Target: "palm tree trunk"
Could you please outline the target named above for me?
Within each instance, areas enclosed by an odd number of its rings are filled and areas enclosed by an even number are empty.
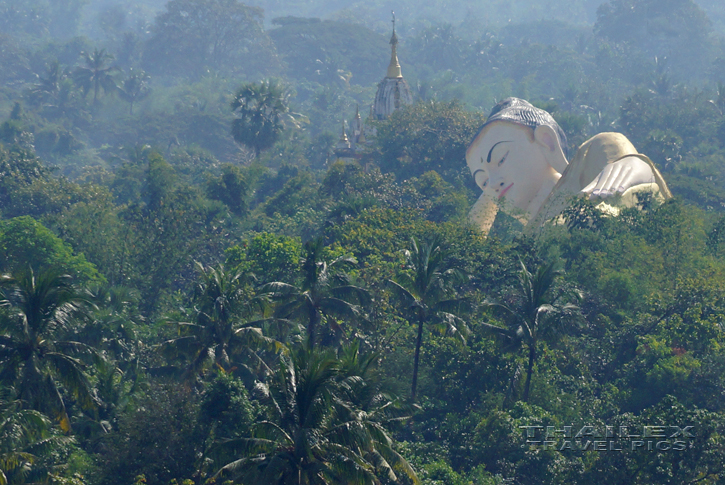
[[[527,376],[525,384],[523,399],[524,402],[528,402],[531,379],[533,370],[533,366],[536,358],[536,351],[534,343],[529,343],[529,358],[527,372]]]
[[[418,329],[415,351],[414,364],[411,395],[411,400],[415,401],[416,398],[418,373],[419,363],[420,351],[422,343],[423,327],[424,320],[422,316],[419,316]]]
[[[315,340],[316,325],[320,317],[319,314],[313,306],[309,312],[308,335],[309,349],[314,350]]]

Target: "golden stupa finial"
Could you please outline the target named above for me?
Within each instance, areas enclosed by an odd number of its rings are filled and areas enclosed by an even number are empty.
[[[361,117],[359,111],[359,104],[356,104],[356,113],[355,118],[359,120]]]
[[[343,117],[342,122],[341,134],[335,149],[343,151],[350,149],[351,145],[346,133],[345,128],[345,121]]]
[[[339,141],[342,143],[342,142],[347,143],[349,142],[349,140],[346,134],[345,127],[345,122],[343,118],[342,123],[342,127],[340,139]]]
[[[391,78],[402,78],[402,74],[400,65],[398,60],[397,53],[397,47],[398,41],[397,36],[395,30],[395,20],[396,22],[394,11],[391,11],[392,17],[393,30],[390,42],[391,48],[391,58],[390,63],[388,67],[386,77]]]

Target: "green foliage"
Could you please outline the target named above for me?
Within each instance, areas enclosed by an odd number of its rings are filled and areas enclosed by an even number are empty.
[[[71,443],[72,439],[58,436],[51,436],[49,431],[50,423],[47,417],[36,411],[23,409],[20,401],[13,400],[5,388],[0,388],[0,485],[20,485],[34,479],[48,479],[48,469],[43,467],[42,458],[55,452],[65,444]]]
[[[705,483],[716,483],[720,468],[718,462],[721,451],[718,444],[721,440],[722,423],[718,415],[702,409],[689,409],[669,395],[658,404],[647,409],[638,415],[624,414],[616,420],[616,425],[639,426],[649,423],[688,422],[698,431],[690,446],[679,455],[659,453],[652,457],[629,450],[623,453],[603,454],[597,459],[588,463],[582,475],[586,479],[604,473],[616,480],[635,480],[640,483],[684,482],[694,480],[699,480]]]
[[[484,463],[490,472],[519,476],[534,484],[550,483],[551,477],[546,475],[554,473],[558,478],[563,478],[562,472],[568,468],[574,477],[581,466],[576,458],[568,460],[556,451],[550,450],[545,451],[533,449],[522,444],[522,430],[519,426],[557,426],[556,418],[539,407],[518,402],[510,410],[494,410],[481,420],[476,429],[474,441],[476,445],[474,462]]]
[[[64,177],[56,178],[39,179],[28,185],[20,188],[12,195],[11,200],[4,212],[5,217],[31,216],[37,219],[44,217],[51,217],[61,213],[76,203],[81,202],[87,202],[98,194],[98,188],[91,185],[83,186],[70,181]]]
[[[292,17],[273,18],[272,23],[279,26],[268,33],[276,45],[279,54],[286,60],[288,72],[294,77],[324,84],[344,84],[350,82],[363,85],[368,85],[379,80],[385,70],[387,58],[382,54],[388,51],[387,39],[363,26],[332,20],[308,19]]]
[[[5,211],[8,206],[12,204],[14,192],[26,187],[30,186],[33,182],[46,179],[50,171],[29,151],[15,148],[8,151],[4,146],[0,146],[0,169],[2,173],[2,178],[0,178],[0,200]]]
[[[265,314],[267,307],[267,294],[252,295],[249,288],[245,286],[241,273],[229,272],[222,266],[215,268],[206,268],[197,263],[200,281],[197,283],[195,303],[189,322],[170,322],[178,327],[178,337],[162,343],[161,350],[171,357],[184,357],[186,366],[184,377],[187,381],[194,379],[212,364],[226,372],[238,361],[240,353],[249,360],[250,353],[255,366],[260,359],[255,350],[266,349],[274,351],[278,346],[276,342],[263,336],[259,321],[246,321],[252,317]]]
[[[83,148],[83,144],[76,139],[70,132],[61,126],[49,124],[35,133],[35,147],[39,155],[43,157],[56,157],[67,156],[72,154]]]
[[[420,234],[429,227],[422,228],[420,216],[416,210],[396,211],[391,209],[371,208],[360,213],[358,217],[350,219],[340,226],[329,231],[331,239],[350,251],[363,264],[367,263],[373,266],[380,261],[380,256],[391,259],[400,259],[393,256],[408,239],[410,234]]]
[[[484,118],[481,114],[468,112],[457,102],[443,102],[431,101],[417,103],[410,107],[396,111],[390,118],[378,128],[377,143],[381,152],[381,168],[385,171],[392,171],[401,179],[419,175],[434,169],[448,181],[455,181],[465,164],[465,151],[468,144],[483,123]]]
[[[703,65],[702,46],[707,43],[707,36],[711,28],[711,23],[704,11],[692,0],[672,0],[664,2],[649,0],[613,0],[600,6],[597,12],[597,20],[594,29],[597,34],[614,42],[622,43],[632,48],[641,49],[651,56],[667,56],[669,61],[673,63],[676,69],[689,68]]]
[[[119,418],[118,430],[108,434],[103,440],[107,451],[100,458],[98,483],[136,483],[139,475],[144,475],[143,482],[149,485],[167,485],[172,478],[193,476],[199,455],[204,449],[204,431],[196,419],[199,411],[199,398],[181,386],[155,383],[133,409]]]
[[[41,224],[30,217],[24,216],[0,222],[0,266],[3,272],[16,273],[22,273],[31,268],[35,271],[44,271],[48,268],[54,268],[58,271],[67,272],[82,282],[97,281],[102,281],[103,277],[93,264],[89,263],[82,254],[74,255],[70,246],[54,235]]]
[[[18,120],[19,114],[14,117],[11,113],[11,118],[0,125],[0,142],[7,146],[16,147],[26,150],[32,150],[33,146],[33,134],[27,131],[21,122]],[[21,109],[19,103],[16,103],[14,110]]]
[[[256,235],[241,245],[234,246],[226,250],[227,266],[243,274],[250,272],[255,275],[260,283],[266,283],[272,281],[294,281],[299,265],[302,252],[302,246],[299,239],[264,232]]]
[[[29,61],[24,46],[18,39],[4,33],[0,38],[0,44],[3,48],[0,52],[0,61],[6,67],[0,75],[0,79],[6,84],[16,82],[29,77],[30,71]],[[2,32],[7,32],[4,28]]]
[[[247,206],[246,199],[248,196],[248,186],[240,169],[233,165],[229,164],[222,165],[222,172],[221,176],[210,181],[207,187],[207,192],[210,199],[218,200],[227,205],[232,213],[238,216],[244,216],[247,211]]]
[[[322,479],[333,482],[352,481],[365,484],[378,483],[381,476],[397,482],[399,476],[409,478],[415,485],[419,482],[412,467],[391,447],[392,441],[383,425],[395,418],[394,404],[383,394],[374,408],[362,411],[355,404],[355,389],[344,386],[347,375],[331,352],[319,353],[301,350],[282,358],[279,368],[268,384],[259,384],[257,389],[269,415],[269,421],[258,422],[253,428],[251,437],[232,440],[226,445],[236,447],[243,455],[222,468],[215,476],[256,482],[275,483],[313,482]]]
[[[117,68],[107,65],[107,62],[113,60],[113,56],[106,53],[104,48],[100,50],[96,49],[91,53],[84,53],[84,58],[85,64],[76,68],[74,75],[74,82],[83,90],[85,96],[91,89],[93,92],[93,106],[95,107],[98,102],[98,96],[101,89],[107,94],[114,91],[117,87],[113,77]]]
[[[323,346],[338,342],[343,338],[344,324],[353,322],[361,317],[361,310],[358,304],[366,304],[369,299],[368,291],[355,283],[345,271],[353,269],[357,264],[357,260],[351,257],[343,256],[328,259],[325,253],[322,238],[318,238],[305,243],[303,250],[304,257],[301,261],[300,284],[296,285],[278,281],[268,283],[265,288],[273,298],[281,301],[281,305],[275,310],[278,317],[296,319],[307,328],[308,347],[313,350],[319,333]]]
[[[97,362],[101,361],[99,354],[92,348],[79,342],[62,340],[63,333],[73,327],[80,315],[83,298],[70,284],[70,278],[55,271],[47,271],[36,274],[30,270],[15,273],[14,277],[6,275],[0,280],[3,302],[8,309],[0,321],[0,382],[17,387],[23,405],[53,415],[63,431],[69,432],[71,425],[64,400],[60,392],[62,385],[72,397],[83,409],[90,410],[97,407],[98,401],[91,387],[82,358],[93,358]]]
[[[414,178],[410,180],[417,192],[421,195],[424,202],[420,204],[426,212],[426,218],[435,222],[443,223],[441,222],[451,221],[464,222],[467,215],[469,203],[465,193],[454,190],[453,186],[445,182],[437,172],[433,171],[423,173],[419,178]]]
[[[277,213],[290,216],[299,210],[301,206],[313,204],[316,191],[316,183],[311,173],[307,171],[300,171],[297,175],[286,182],[282,188],[265,202],[264,211],[269,217]]]
[[[573,226],[568,236],[563,239],[560,248],[567,261],[567,270],[573,273],[581,288],[593,293],[623,309],[640,311],[650,298],[669,298],[676,289],[682,278],[692,278],[709,266],[703,252],[707,242],[702,213],[679,200],[673,199],[660,206],[644,212],[635,209],[624,211],[619,217],[599,219],[599,232],[592,232],[592,227],[588,222],[578,229]]]
[[[219,371],[212,382],[208,383],[203,393],[199,411],[200,422],[207,426],[216,425],[216,435],[222,438],[229,438],[239,435],[247,435],[254,421],[255,410],[250,400],[247,392],[241,381],[228,374]]]
[[[164,159],[159,153],[153,152],[147,156],[148,164],[145,185],[142,194],[146,200],[148,205],[152,210],[159,208],[163,200],[171,191],[175,183],[175,174],[173,168]]]
[[[106,190],[99,187],[93,187],[99,191],[90,195],[89,200],[75,203],[52,220],[52,226],[55,230],[73,249],[75,253],[84,255],[111,284],[120,284],[123,271],[124,246],[122,237],[124,232],[124,228],[119,217],[119,208],[115,205],[113,196]]]
[[[223,238],[216,239],[209,234],[221,232],[221,227],[216,225],[218,212],[214,207],[205,206],[198,193],[184,187],[175,190],[159,201],[159,206],[132,205],[121,212],[121,218],[124,225],[122,261],[120,265],[120,276],[114,280],[123,283],[129,282],[136,288],[141,288],[145,295],[141,306],[146,315],[157,311],[157,305],[172,287],[192,281],[195,276],[191,254],[221,253],[222,249],[216,245],[223,244]],[[163,162],[160,166],[160,175],[168,173],[164,169],[169,166]]]
[[[522,398],[524,402],[528,402],[532,375],[537,356],[537,346],[540,340],[552,341],[568,330],[566,326],[575,320],[579,308],[572,304],[562,301],[573,296],[562,289],[556,287],[556,280],[560,273],[556,268],[556,262],[541,265],[535,272],[530,272],[522,262],[519,274],[519,286],[513,307],[505,303],[489,303],[485,305],[490,308],[500,308],[506,313],[508,328],[485,324],[485,327],[506,337],[526,343],[528,353],[527,375]]]
[[[245,74],[250,77],[269,74],[276,68],[277,62],[273,47],[262,28],[262,9],[243,4],[235,0],[172,0],[166,4],[165,11],[158,14],[151,29],[151,36],[147,42],[143,58],[145,68],[148,72],[187,77],[197,80],[210,70],[233,75]]]
[[[714,0],[612,0],[601,6],[593,0],[527,2],[399,2],[398,57],[418,103],[397,112],[388,120],[365,124],[370,145],[353,161],[334,161],[340,122],[360,108],[364,118],[389,57],[389,17],[381,0],[338,7],[329,2],[261,0],[252,8],[237,0],[105,1],[59,0],[0,0],[0,109],[10,116],[0,121],[0,270],[18,276],[4,281],[5,300],[0,305],[0,374],[0,468],[11,483],[200,485],[239,477],[243,482],[410,483],[415,480],[400,457],[405,455],[425,484],[563,483],[718,483],[723,474],[725,263],[723,248],[725,181],[725,45],[721,37],[725,10]],[[487,239],[464,222],[476,190],[462,158],[494,101],[518,95],[551,112],[565,130],[572,149],[600,131],[621,131],[656,164],[679,199],[660,204],[650,197],[612,218],[581,197],[535,239],[521,236],[516,219],[500,217]],[[696,436],[682,453],[554,451],[525,446],[520,425],[641,425],[695,425]],[[580,325],[565,319],[565,293],[579,287]],[[413,373],[417,380],[417,405],[405,407],[391,393],[407,395]],[[486,309],[486,296],[499,296],[511,312],[495,315]],[[48,269],[75,277],[42,296],[39,287],[54,288]],[[320,15],[330,20],[281,16],[265,33],[261,15]],[[469,328],[465,344],[439,334],[461,329],[464,315]],[[446,259],[434,247],[410,246],[411,238],[447,248]],[[543,261],[561,260],[567,272],[559,277]],[[455,269],[470,275],[454,282]],[[316,350],[303,349],[306,335]]]
[[[118,88],[118,94],[123,100],[129,103],[129,113],[132,117],[134,104],[146,98],[150,93],[150,89],[148,84],[150,77],[142,70],[136,70],[130,69],[127,77]]]
[[[279,138],[285,126],[285,121],[290,119],[288,103],[291,95],[279,82],[267,80],[260,83],[249,83],[242,86],[238,89],[231,104],[232,111],[236,114],[232,126],[232,134],[236,142],[252,149],[257,157],[262,151],[272,147]]]
[[[86,2],[85,0],[63,0],[56,2],[45,0],[31,0],[27,2],[2,1],[3,14],[1,23],[3,32],[12,33],[16,35],[24,35],[31,39],[43,36],[63,37],[67,38],[75,35],[81,19],[81,12]]]
[[[440,328],[442,332],[453,336],[464,342],[468,332],[467,324],[457,314],[461,308],[461,300],[449,298],[454,291],[453,284],[463,279],[461,272],[448,266],[447,256],[436,237],[419,243],[414,237],[411,241],[411,249],[405,251],[406,262],[404,266],[405,270],[398,277],[398,281],[388,280],[392,290],[400,294],[400,300],[411,312],[417,324],[417,332],[411,389],[411,400],[415,401],[416,397],[421,347],[423,343],[423,332],[424,324],[433,324]]]

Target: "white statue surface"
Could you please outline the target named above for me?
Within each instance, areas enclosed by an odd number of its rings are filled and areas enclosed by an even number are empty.
[[[637,202],[636,193],[648,192],[661,201],[671,196],[666,183],[652,162],[645,156],[639,153],[624,135],[617,133],[601,133],[591,138],[580,147],[571,161],[567,161],[567,137],[550,114],[518,98],[507,98],[495,106],[488,119],[467,149],[466,160],[477,185],[482,189],[482,194],[472,208],[469,216],[474,225],[488,234],[500,207],[508,208],[530,230],[561,214],[573,196],[579,195],[602,201],[601,208],[616,213],[617,207],[634,207]]]

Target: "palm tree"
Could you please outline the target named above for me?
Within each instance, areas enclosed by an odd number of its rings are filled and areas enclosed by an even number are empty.
[[[197,283],[193,322],[173,322],[178,328],[179,336],[162,344],[161,349],[171,357],[185,356],[189,361],[186,371],[186,379],[195,377],[211,365],[215,365],[227,370],[231,367],[231,356],[253,348],[279,349],[279,343],[264,336],[260,327],[264,320],[247,322],[245,318],[264,313],[267,307],[268,298],[266,294],[251,296],[241,273],[228,271],[221,265],[216,268],[206,268],[197,262],[201,280]],[[253,352],[253,356],[260,364],[260,360]]]
[[[713,105],[717,111],[720,116],[725,116],[725,83],[719,82],[717,84],[717,88],[716,92],[717,98],[709,100],[709,103]]]
[[[25,478],[34,471],[33,466],[38,456],[51,452],[56,445],[69,442],[71,438],[56,436],[48,436],[47,432],[50,423],[47,417],[36,411],[23,409],[21,402],[10,398],[8,390],[0,390],[0,485],[25,483]]]
[[[30,87],[28,94],[28,98],[30,102],[39,106],[43,105],[49,100],[57,98],[60,88],[60,83],[69,76],[67,71],[62,68],[59,61],[55,60],[48,65],[45,76],[37,76],[38,81]]]
[[[97,106],[99,92],[102,88],[105,93],[111,92],[117,88],[113,77],[118,68],[108,65],[109,61],[115,58],[111,55],[106,53],[105,49],[95,49],[92,53],[85,52],[83,54],[85,65],[77,67],[74,73],[74,80],[83,90],[86,95],[92,89],[94,94],[93,101],[93,106]]]
[[[360,350],[360,341],[358,340],[351,344],[342,347],[337,353],[339,372],[338,382],[345,397],[350,404],[347,409],[357,414],[357,419],[364,424],[368,431],[374,435],[387,433],[386,428],[392,424],[408,419],[413,410],[413,406],[401,404],[400,400],[383,389],[377,365],[381,355],[376,352],[365,355]],[[374,462],[379,461],[380,457],[372,454],[365,456]]]
[[[90,116],[87,110],[82,106],[86,103],[81,102],[81,97],[72,80],[68,78],[64,78],[60,83],[58,92],[53,97],[48,99],[44,105],[44,113],[49,119],[67,118],[79,124],[88,121]]]
[[[306,323],[309,348],[314,349],[320,324],[325,321],[333,332],[339,334],[341,330],[339,319],[354,319],[361,315],[360,307],[351,302],[355,300],[362,305],[369,300],[369,292],[362,287],[352,284],[348,275],[342,270],[356,266],[357,261],[350,257],[339,257],[329,262],[324,260],[322,255],[323,247],[322,238],[306,242],[304,246],[305,257],[302,263],[302,283],[300,287],[282,282],[270,282],[264,287],[272,292],[273,297],[283,301],[276,311],[277,316],[284,318],[295,318]]]
[[[509,327],[501,327],[487,323],[482,324],[488,329],[527,345],[528,355],[527,375],[524,388],[523,401],[528,402],[533,369],[537,356],[537,347],[540,340],[553,340],[560,335],[565,322],[576,316],[579,307],[569,303],[561,303],[562,299],[572,294],[555,286],[556,279],[562,273],[555,269],[555,262],[538,267],[536,273],[530,273],[522,261],[520,265],[518,294],[513,295],[514,307],[498,302],[488,302],[486,306],[503,310],[509,320]]]
[[[64,431],[70,431],[70,423],[60,389],[61,384],[83,409],[94,409],[99,404],[85,372],[86,365],[77,357],[91,357],[98,364],[102,363],[100,356],[90,347],[79,342],[60,340],[62,333],[68,330],[81,309],[84,299],[70,284],[70,277],[51,270],[36,275],[30,270],[16,277],[4,276],[0,277],[0,304],[5,308],[0,317],[0,381],[17,387],[24,406],[46,412],[55,417]]]
[[[150,92],[148,84],[150,77],[142,70],[135,71],[131,68],[129,71],[129,75],[118,89],[119,94],[123,100],[129,103],[130,107],[130,115],[133,115],[133,107],[135,103],[146,98]]]
[[[389,284],[402,299],[406,308],[412,312],[417,324],[417,332],[411,393],[412,401],[416,399],[420,355],[423,338],[423,328],[426,323],[433,323],[442,330],[464,342],[469,331],[465,322],[455,314],[462,304],[464,300],[447,297],[454,293],[452,286],[456,281],[461,281],[463,276],[460,271],[447,266],[447,255],[440,246],[438,239],[434,237],[420,244],[415,238],[411,238],[411,250],[405,250],[407,272],[402,274],[397,281],[388,280]]]
[[[117,286],[93,285],[84,290],[84,296],[93,304],[92,309],[84,319],[87,324],[74,328],[73,338],[103,353],[114,364],[98,367],[94,373],[94,386],[101,403],[96,412],[75,418],[73,424],[75,436],[83,436],[85,443],[96,442],[108,432],[118,415],[131,405],[134,394],[138,391],[143,380],[143,372],[140,360],[143,347],[135,331],[136,321],[141,319],[137,313],[137,293],[129,288]]]
[[[415,484],[419,483],[411,467],[392,447],[393,440],[379,421],[369,419],[369,414],[359,410],[347,397],[350,389],[345,387],[346,375],[340,371],[340,363],[330,351],[316,352],[302,349],[281,359],[280,365],[269,384],[257,384],[256,391],[269,414],[269,420],[258,422],[252,427],[252,436],[226,441],[225,446],[234,448],[242,457],[224,466],[216,475],[225,478],[240,479],[245,483],[260,483],[279,485],[320,485],[334,483],[379,484],[381,475],[397,483],[397,472],[406,474]],[[380,409],[390,402],[381,402]]]
[[[289,100],[291,95],[277,82],[268,80],[260,83],[247,83],[239,88],[231,104],[232,109],[236,117],[232,124],[232,134],[235,141],[252,149],[256,156],[276,143],[284,129],[285,123],[289,122],[296,126],[302,118],[298,115],[289,111]]]
[[[86,114],[79,104],[80,98],[77,89],[69,75],[68,70],[64,69],[57,60],[49,64],[44,76],[38,76],[38,81],[30,87],[27,93],[27,98],[30,103],[43,109],[44,115],[50,119],[54,119],[66,117],[75,121],[84,120]]]

